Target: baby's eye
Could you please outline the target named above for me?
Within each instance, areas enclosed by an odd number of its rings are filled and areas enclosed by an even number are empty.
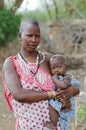
[[[56,68],[54,67],[52,68],[50,69],[53,70]]]
[[[61,68],[61,66],[58,66],[58,68]]]
[[[51,67],[51,69],[54,69],[56,67]]]

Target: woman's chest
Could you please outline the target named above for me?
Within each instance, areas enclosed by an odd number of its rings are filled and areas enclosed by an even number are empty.
[[[52,80],[49,69],[48,64],[45,62],[41,64],[40,65],[38,69],[37,66],[37,65],[32,63],[28,64],[26,64],[20,60],[19,60],[15,63],[16,67],[16,70],[19,76],[21,83],[24,89],[25,88],[26,88],[38,90],[38,89],[41,90],[47,91],[48,90],[52,90],[56,87],[55,86]]]

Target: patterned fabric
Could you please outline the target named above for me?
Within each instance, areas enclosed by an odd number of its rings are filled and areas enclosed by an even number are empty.
[[[16,121],[15,130],[45,130],[49,130],[49,129],[44,127],[44,121],[50,121],[49,109],[49,105],[48,100],[44,101],[41,101],[33,103],[21,103],[15,100],[12,96],[5,83],[4,72],[3,73],[3,80],[5,92],[5,96],[7,101],[10,108],[13,112],[15,117],[16,117]],[[15,68],[18,74],[23,88],[25,89],[29,89],[37,91],[41,91],[54,90],[55,88],[55,86],[51,78],[51,75],[49,74],[44,70],[40,67],[36,75],[34,76],[31,72],[29,68],[33,69],[33,72],[36,68],[36,64],[30,63],[26,64],[20,56],[21,55],[16,55],[18,56],[12,56],[10,57],[13,61]],[[59,126],[58,129],[59,130]]]
[[[68,130],[69,128],[69,124],[70,122],[73,118],[75,114],[75,100],[73,96],[72,98],[70,98],[71,105],[71,109],[69,110],[61,110],[62,105],[61,101],[60,103],[57,99],[51,99],[49,103],[50,103],[50,104],[54,109],[58,111],[60,119],[59,117],[60,129],[61,130]],[[79,88],[80,88],[81,85],[80,82],[75,79],[71,79],[70,84],[68,85],[72,86],[70,85],[74,85]],[[59,80],[63,80],[63,77],[61,76],[59,76]],[[56,86],[57,88],[58,91],[58,86]]]

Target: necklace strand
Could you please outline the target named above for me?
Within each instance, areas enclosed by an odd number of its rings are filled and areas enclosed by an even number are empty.
[[[29,68],[30,72],[35,75],[38,71],[40,64],[44,62],[45,60],[45,54],[39,51],[37,51],[37,53],[36,64],[37,68],[35,72],[32,71],[31,68]],[[23,56],[22,57],[21,51],[19,54],[20,56],[27,65],[27,62]],[[40,60],[40,54],[42,54],[42,60]]]
[[[41,59],[39,64],[43,63],[45,60],[45,54],[39,51],[37,52],[40,54],[42,54],[42,61]]]
[[[30,72],[35,75],[38,71],[40,64],[40,56],[38,52],[37,52],[36,65],[37,67],[35,72],[33,71],[29,68]],[[26,64],[27,64],[27,62],[23,56],[22,57],[21,51],[19,54]]]

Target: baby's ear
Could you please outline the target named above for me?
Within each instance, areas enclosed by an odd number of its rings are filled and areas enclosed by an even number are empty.
[[[70,69],[68,62],[66,65],[66,69],[69,70],[69,67]]]
[[[70,69],[70,65],[68,57],[66,59],[66,69],[69,70]]]

